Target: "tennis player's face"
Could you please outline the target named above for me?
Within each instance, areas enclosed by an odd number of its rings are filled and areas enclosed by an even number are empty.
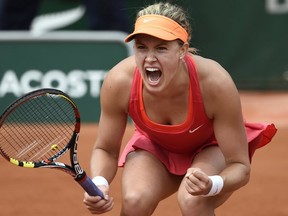
[[[143,83],[148,91],[154,92],[163,91],[167,89],[172,84],[173,80],[177,80],[177,73],[180,67],[180,58],[183,54],[184,50],[177,41],[167,41],[143,34],[135,36],[135,47],[134,45],[136,63],[138,68],[141,73],[143,79]]]

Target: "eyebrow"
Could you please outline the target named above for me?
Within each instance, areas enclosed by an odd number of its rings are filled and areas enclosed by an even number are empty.
[[[168,42],[170,41],[161,41],[159,44],[158,42],[156,46],[170,45],[169,44]],[[141,39],[137,39],[137,41],[135,38],[135,44],[144,44],[145,46],[145,42],[141,41]]]

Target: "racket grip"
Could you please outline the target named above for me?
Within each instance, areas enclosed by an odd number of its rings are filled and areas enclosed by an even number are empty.
[[[103,192],[94,184],[90,178],[86,175],[81,181],[77,181],[87,193],[91,196],[99,196],[103,199],[105,199],[104,196]]]

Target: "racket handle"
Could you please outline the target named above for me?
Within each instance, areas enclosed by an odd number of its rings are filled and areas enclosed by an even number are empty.
[[[90,178],[86,175],[83,179],[80,180],[82,181],[77,181],[86,192],[91,196],[99,196],[103,199],[105,199],[104,196],[103,192],[94,184]]]

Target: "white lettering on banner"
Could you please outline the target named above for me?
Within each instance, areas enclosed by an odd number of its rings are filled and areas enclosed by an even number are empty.
[[[92,97],[98,97],[100,94],[101,82],[105,77],[107,73],[106,74],[103,70],[101,73],[96,73],[93,71],[88,70],[86,74],[87,75],[87,79],[90,81],[91,85],[90,84],[91,90],[90,88],[90,93]]]
[[[35,70],[30,70],[26,72],[25,72],[22,76],[20,80],[21,85],[20,85],[22,88],[22,92],[28,92],[34,90],[36,90],[36,88],[31,87],[34,86],[39,86],[41,80],[43,76],[43,73],[41,71]],[[0,92],[2,92],[1,90]],[[4,75],[5,77],[5,74]]]
[[[53,87],[53,86],[59,89],[66,90],[67,90],[67,85],[68,85],[67,81],[66,74],[59,70],[49,70],[42,79],[42,86],[45,87]]]
[[[8,70],[4,75],[0,83],[0,97],[4,97],[6,94],[11,93],[18,97],[20,96],[22,92],[20,88],[19,89],[20,84],[18,80],[15,72],[11,70]]]
[[[288,0],[280,0],[282,1],[276,0],[266,0],[266,11],[267,9],[268,13],[275,14],[281,14],[288,13]]]
[[[85,76],[82,71],[78,70],[72,70],[68,75],[68,82],[69,82],[71,87],[70,90],[70,94],[77,98],[84,97],[87,92],[88,87],[87,86],[84,79],[85,79]],[[98,94],[97,96],[99,96]]]
[[[4,97],[8,94],[13,94],[16,98],[26,93],[34,90],[40,88],[57,88],[65,92],[74,98],[80,98],[86,96],[95,97],[93,98],[99,97],[100,93],[101,84],[105,77],[107,72],[103,70],[89,70],[85,71],[81,70],[73,70],[67,73],[62,72],[64,71],[54,69],[56,70],[51,70],[44,73],[44,72],[37,70],[29,70],[25,72],[18,78],[16,72],[12,70],[7,70],[0,81],[0,97]]]

